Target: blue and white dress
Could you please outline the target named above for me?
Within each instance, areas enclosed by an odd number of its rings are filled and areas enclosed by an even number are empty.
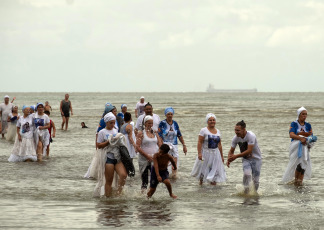
[[[199,136],[204,136],[204,141],[202,147],[202,161],[198,159],[198,155],[192,169],[191,176],[195,177],[200,180],[211,182],[226,182],[226,174],[219,149],[218,150],[218,145],[221,140],[221,135],[218,129],[216,135],[210,132],[207,127],[200,130]]]
[[[298,151],[300,143],[300,141],[298,140],[291,139],[291,141],[289,151],[289,162],[287,167],[283,176],[283,182],[289,182],[295,179],[295,173],[296,167],[300,164],[301,168],[305,170],[304,177],[304,179],[309,179],[311,178],[312,168],[310,156],[310,150],[313,145],[314,144],[307,143],[307,145],[302,145],[301,148],[302,153],[299,157],[298,155]],[[293,122],[292,121],[289,132],[294,132],[297,136],[297,133],[302,132],[312,132],[312,128],[310,123],[305,122],[305,124],[301,126],[297,120]]]
[[[173,157],[177,158],[179,157],[178,150],[178,137],[179,139],[182,135],[177,122],[175,121],[173,121],[171,125],[165,120],[164,120],[160,122],[159,127],[159,131],[158,133],[159,135],[162,139],[165,144],[171,144],[172,149],[170,152]]]

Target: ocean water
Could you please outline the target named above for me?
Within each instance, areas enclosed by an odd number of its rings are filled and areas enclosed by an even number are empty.
[[[224,229],[320,229],[324,224],[324,179],[322,166],[324,161],[323,133],[324,127],[324,93],[154,93],[70,93],[74,114],[70,120],[69,131],[59,130],[61,119],[59,112],[59,104],[65,93],[9,93],[10,97],[17,96],[15,103],[21,108],[23,104],[29,105],[41,101],[49,101],[53,109],[51,116],[58,130],[51,147],[50,158],[40,163],[8,163],[13,143],[0,139],[0,227],[6,229],[103,229],[117,227],[129,229],[136,228]],[[154,110],[163,120],[165,107],[172,106],[175,110],[174,120],[178,122],[189,151],[186,156],[180,151],[179,179],[172,181],[173,191],[179,198],[175,200],[170,198],[164,185],[160,184],[152,199],[148,200],[140,192],[141,181],[139,175],[127,180],[124,193],[121,197],[105,198],[93,198],[92,194],[96,181],[83,178],[91,161],[95,148],[95,131],[106,102],[112,102],[120,111],[120,105],[125,102],[133,116],[136,102],[142,94],[153,106]],[[205,117],[209,111],[217,115],[217,128],[221,131],[224,156],[226,160],[234,132],[234,124],[243,119],[247,124],[247,128],[256,134],[263,158],[260,182],[259,196],[245,196],[241,194],[243,173],[240,158],[232,163],[230,168],[226,167],[227,181],[214,187],[206,183],[202,186],[198,186],[198,181],[189,175],[197,155],[197,143],[199,130],[206,126]],[[311,123],[318,141],[311,152],[313,171],[312,180],[304,180],[304,186],[299,188],[281,183],[281,178],[288,163],[288,150],[290,141],[288,133],[290,123],[296,119],[296,109],[304,105],[308,111],[307,121]],[[83,120],[89,129],[81,129],[80,124]],[[136,158],[134,166],[138,169]]]

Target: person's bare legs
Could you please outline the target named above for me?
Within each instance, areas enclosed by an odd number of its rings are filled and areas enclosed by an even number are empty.
[[[41,141],[39,139],[37,146],[37,161],[40,162],[42,161],[43,149],[43,145]]]
[[[49,156],[49,146],[48,144],[46,151],[47,157]]]
[[[69,117],[66,117],[65,119],[66,121],[65,126],[65,130],[69,129],[68,128]]]
[[[62,120],[61,129],[63,130],[64,125],[66,121],[66,120],[65,116],[62,116]]]
[[[114,176],[114,172],[115,166],[112,164],[105,164],[105,176],[106,180],[105,189],[105,194],[107,197],[111,196],[112,190],[112,184]]]
[[[156,188],[154,188],[150,187],[148,194],[147,192],[147,197],[150,198],[152,197],[156,190]]]
[[[176,179],[177,177],[177,170],[174,170],[172,165],[172,179]],[[174,159],[176,166],[177,164],[177,162],[178,158],[174,157],[172,158]]]
[[[163,182],[166,186],[168,190],[170,197],[174,198],[175,199],[178,197],[172,193],[172,187],[169,179],[165,179]]]
[[[125,168],[122,162],[120,162],[115,165],[115,169],[119,177],[118,186],[118,195],[120,195],[124,186],[126,181],[127,173]]]

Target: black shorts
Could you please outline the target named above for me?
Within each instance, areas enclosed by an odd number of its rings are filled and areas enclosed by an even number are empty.
[[[63,111],[63,115],[62,116],[66,117],[70,117],[70,115],[69,111]]]
[[[159,183],[159,182],[156,175],[154,166],[152,166],[151,170],[151,174],[150,187],[152,188],[156,188]],[[166,179],[170,178],[169,177],[169,173],[167,169],[163,170],[160,170],[159,173],[162,179],[162,182]]]
[[[115,159],[111,159],[107,157],[106,164],[111,164],[116,165],[117,164],[117,160]]]

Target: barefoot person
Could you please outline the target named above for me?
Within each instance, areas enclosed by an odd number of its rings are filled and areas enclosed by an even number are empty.
[[[34,131],[33,120],[33,115],[30,115],[30,109],[29,107],[24,105],[22,109],[23,115],[19,119],[17,123],[17,129],[16,127],[17,135],[13,148],[12,153],[7,161],[12,162],[35,161],[37,160],[33,131]]]
[[[237,123],[235,127],[235,135],[232,140],[231,148],[228,154],[228,158],[227,165],[229,167],[231,162],[241,157],[242,158],[243,174],[244,172],[243,179],[244,191],[246,194],[250,192],[249,191],[251,180],[253,183],[255,191],[257,191],[259,186],[259,178],[261,170],[262,161],[261,152],[259,148],[256,136],[253,132],[246,130],[246,125],[243,120]],[[239,145],[240,150],[240,154],[233,155],[237,145]]]
[[[18,112],[18,106],[14,106],[12,112],[13,113],[9,113],[7,121],[9,123],[7,131],[6,140],[9,141],[15,141],[15,139],[17,131],[17,121],[19,120],[20,114]]]
[[[178,149],[178,137],[183,146],[183,151],[186,156],[187,151],[187,147],[186,146],[182,135],[178,124],[177,122],[173,120],[174,110],[172,107],[168,107],[165,109],[165,113],[166,119],[160,122],[158,132],[164,143],[173,145],[172,146],[172,151],[170,151],[176,163],[178,169],[178,160],[179,156]],[[173,169],[172,170],[172,178],[176,178],[176,176],[177,170]]]
[[[49,135],[50,140],[49,138],[49,143],[47,147],[46,154],[47,158],[49,155],[50,147],[50,143],[52,143],[53,142],[52,137],[55,138],[56,132],[56,127],[54,122],[50,119],[50,127],[48,129],[50,137]],[[44,113],[50,117],[50,111],[45,111]]]
[[[311,162],[309,153],[310,149],[313,145],[311,144],[312,140],[316,141],[312,129],[311,124],[306,122],[307,115],[307,111],[303,106],[297,110],[297,117],[296,121],[292,122],[290,128],[289,133],[291,140],[290,148],[289,153],[290,157],[288,165],[283,177],[283,182],[289,182],[293,180],[296,186],[301,186],[304,178],[309,180],[311,177]]]
[[[7,132],[8,123],[7,120],[9,113],[11,113],[12,112],[13,104],[9,102],[9,97],[10,96],[6,95],[4,97],[4,103],[1,103],[0,106],[0,116],[1,120],[0,125],[0,133],[2,134],[2,138],[4,138],[4,136]]]
[[[170,197],[174,198],[174,199],[178,197],[172,193],[172,187],[169,179],[169,173],[167,169],[169,163],[170,161],[176,171],[177,168],[176,163],[171,155],[168,154],[168,153],[170,149],[169,145],[165,144],[162,144],[159,149],[158,153],[154,154],[153,159],[153,165],[151,169],[151,173],[150,188],[149,192],[147,194],[148,198],[152,197],[156,190],[157,186],[160,182],[163,182],[166,186],[168,190]]]
[[[69,94],[65,94],[65,99],[61,101],[60,106],[60,110],[62,118],[62,123],[61,127],[62,131],[65,123],[65,130],[67,130],[68,126],[69,119],[70,115],[70,111],[71,111],[71,115],[73,115],[72,105],[70,100],[69,99]]]
[[[135,116],[137,119],[140,115],[144,114],[144,108],[145,104],[144,100],[145,100],[144,96],[141,96],[139,103],[138,101],[135,108]]]
[[[105,165],[105,171],[104,173],[106,182],[105,185],[105,195],[107,196],[111,196],[112,190],[112,185],[114,177],[114,171],[115,173],[115,170],[119,177],[118,192],[118,194],[121,194],[124,185],[126,180],[127,174],[126,170],[122,162],[117,160],[115,157],[114,153],[110,152],[107,152],[106,158],[107,157]],[[115,128],[116,117],[113,113],[109,112],[104,116],[104,120],[106,123],[106,127],[99,132],[98,134],[97,145],[98,149],[102,149],[110,145],[109,140],[109,136],[113,136],[117,134],[118,132]]]
[[[198,154],[190,176],[196,177],[199,181],[200,186],[203,182],[208,181],[211,185],[215,185],[220,182],[226,182],[226,173],[223,165],[224,161],[222,146],[221,141],[221,135],[220,131],[216,127],[216,116],[209,112],[206,116],[207,127],[201,129],[198,137],[198,141],[197,148]]]
[[[157,152],[162,143],[162,141],[157,133],[152,129],[153,125],[153,117],[151,116],[146,116],[144,120],[144,130],[139,132],[136,137],[136,149],[139,154],[138,158],[139,170],[141,175],[142,183],[141,188],[143,193],[147,188],[148,182],[149,171],[151,171],[151,163],[153,160],[153,155]]]
[[[32,115],[34,120],[34,124],[35,128],[34,135],[37,151],[37,161],[42,161],[42,157],[47,155],[46,154],[46,150],[49,143],[50,137],[48,129],[49,129],[50,125],[50,120],[48,116],[44,113],[44,107],[43,103],[38,103],[36,106],[36,112]]]

